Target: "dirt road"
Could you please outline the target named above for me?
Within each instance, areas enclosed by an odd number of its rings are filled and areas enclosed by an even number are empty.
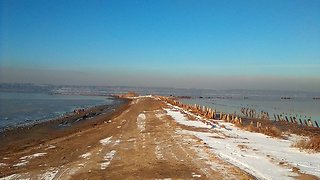
[[[214,154],[209,149],[206,144],[195,137],[187,137],[176,132],[187,127],[177,124],[168,116],[163,108],[167,107],[165,103],[153,97],[142,97],[133,100],[127,109],[114,119],[105,119],[105,123],[83,130],[65,137],[52,140],[38,146],[26,149],[20,152],[1,157],[0,162],[1,177],[5,177],[4,179],[29,178],[36,179],[163,179],[167,178],[176,179],[252,179],[252,177],[238,168],[228,163],[221,160]]]

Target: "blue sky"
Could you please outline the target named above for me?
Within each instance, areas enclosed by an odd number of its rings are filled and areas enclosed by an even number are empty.
[[[128,85],[215,88],[215,86],[208,86],[207,83],[216,84],[214,79],[225,78],[229,84],[250,79],[246,85],[255,88],[260,88],[262,84],[256,83],[263,79],[270,82],[270,89],[277,89],[271,82],[287,82],[290,78],[293,84],[286,84],[279,89],[294,87],[298,90],[303,85],[296,82],[303,81],[310,84],[303,86],[308,90],[320,91],[320,42],[320,0],[261,0],[193,1],[189,0],[173,1],[132,1],[46,0],[21,0],[17,1],[7,0],[0,0],[1,14],[0,66],[2,70],[1,81],[18,82],[52,82],[106,85]],[[51,76],[54,72],[64,74],[64,78]],[[50,79],[34,78],[39,76],[50,76]],[[233,87],[226,84],[225,88],[241,88],[240,85]],[[105,80],[100,76],[109,76]],[[222,83],[219,88],[224,88]]]

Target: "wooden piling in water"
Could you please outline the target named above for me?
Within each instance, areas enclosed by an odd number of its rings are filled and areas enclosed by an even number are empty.
[[[289,117],[292,124],[293,122],[294,124],[292,116]]]
[[[297,124],[298,124],[296,118],[297,117],[293,117],[294,123]]]
[[[286,121],[289,122],[288,118],[287,117],[286,115],[285,117]]]

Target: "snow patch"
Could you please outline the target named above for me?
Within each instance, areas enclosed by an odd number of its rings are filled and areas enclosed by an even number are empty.
[[[73,176],[71,175],[77,174],[75,173],[81,169],[81,167],[73,167],[75,168],[71,168],[68,172],[68,175]],[[58,179],[59,179],[59,178],[58,177]]]
[[[132,99],[141,100],[139,99],[146,98],[154,98],[154,96],[152,95],[139,95],[141,96],[133,97],[132,98]]]
[[[139,114],[138,117],[139,118],[143,120],[147,119],[146,118],[145,114]]]
[[[296,167],[300,169],[301,172],[314,175],[320,177],[320,153],[309,154],[304,152],[301,152],[296,148],[291,147],[296,138],[293,136],[287,140],[273,138],[263,134],[244,131],[236,127],[232,124],[217,120],[215,121],[227,128],[215,128],[215,130],[209,133],[183,130],[177,130],[177,134],[184,134],[193,135],[204,141],[209,146],[213,149],[210,149],[221,158],[235,165],[260,179],[289,179],[299,174],[292,172],[292,167]],[[203,128],[204,127],[211,128],[211,127],[201,122],[190,121],[180,112],[174,111],[171,109],[165,109],[168,115],[172,116],[174,120],[183,125],[199,127]],[[241,148],[245,143],[246,149]],[[288,164],[285,166],[279,165],[281,164]],[[216,137],[224,137],[222,138],[218,138]]]
[[[140,99],[134,98],[131,99],[136,99],[130,103],[133,105],[139,103]]]
[[[91,159],[89,158],[92,154],[89,152],[84,154],[83,154],[78,157],[80,157],[86,159]]]
[[[145,114],[141,113],[143,114],[139,114],[137,118],[137,123],[138,129],[141,131],[139,132],[145,131],[145,121],[146,117]]]
[[[25,165],[29,163],[29,161],[24,160],[18,163],[13,165],[15,167],[25,166]]]
[[[192,177],[196,178],[194,177],[198,178],[201,178],[201,175],[199,175],[193,172],[192,175]]]
[[[53,145],[49,145],[45,150],[52,149],[56,148],[57,147]]]
[[[40,157],[45,155],[48,153],[37,153],[30,155],[21,157],[20,160],[21,160],[20,162],[13,165],[15,167],[16,167],[24,166],[30,162],[27,160],[30,160],[34,158]]]
[[[45,155],[48,153],[37,153],[30,155],[21,157],[20,159],[22,160],[31,159],[38,157],[40,157]]]
[[[4,166],[8,166],[7,165],[6,163],[0,163],[0,167]]]
[[[131,138],[126,141],[128,142],[132,142],[136,141],[136,138]]]
[[[18,179],[22,176],[19,174],[14,174],[4,177],[0,178],[0,180],[11,180]]]
[[[112,145],[115,146],[116,146],[120,144],[121,140],[116,140],[114,144]]]
[[[101,164],[101,169],[104,170],[108,167],[116,153],[115,149],[114,151],[113,149],[112,151],[106,154],[103,159],[104,162],[101,163],[100,166]]]
[[[110,140],[112,137],[113,136],[106,138],[105,139],[101,139],[99,142],[103,145],[107,145],[112,141]]]
[[[155,153],[158,160],[163,160],[164,159],[163,154],[162,154],[159,146],[157,145],[156,144]]]
[[[50,169],[46,172],[43,174],[37,177],[39,177],[39,179],[44,180],[53,180],[59,171],[57,170],[59,169],[53,168]]]
[[[197,127],[202,128],[211,128],[212,126],[204,124],[203,122],[199,121],[190,120],[183,114],[179,111],[175,111],[171,109],[163,109],[167,111],[167,115],[169,115],[170,116],[180,124],[187,126]]]

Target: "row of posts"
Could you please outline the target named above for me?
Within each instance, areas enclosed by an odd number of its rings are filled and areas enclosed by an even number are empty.
[[[163,97],[165,101],[172,105],[177,106],[184,109],[189,111],[200,115],[208,119],[218,119],[223,120],[227,122],[233,123],[237,123],[242,124],[242,118],[238,116],[235,114],[229,114],[221,112],[217,113],[216,109],[213,109],[205,106],[201,106],[196,104],[192,105],[184,104],[180,102],[169,98]]]
[[[314,126],[312,122],[311,117],[310,117],[307,119],[306,115],[305,118],[301,118],[301,115],[298,119],[298,116],[291,116],[290,114],[290,116],[279,114],[281,115],[277,114],[274,114],[274,119],[277,121],[285,121],[291,123],[303,125],[313,127],[315,127],[319,128],[319,125],[315,119],[314,122],[315,126]]]
[[[301,115],[298,119],[298,116],[289,116],[281,114],[273,114],[274,120],[277,121],[284,121],[290,123],[298,124],[299,125],[303,125],[311,127],[315,127],[319,128],[319,124],[315,120],[313,125],[312,121],[310,116],[308,119],[305,115],[305,118],[301,118]],[[267,120],[271,120],[271,119],[268,112],[262,111],[259,113],[257,113],[255,109],[249,108],[241,108],[241,112],[244,116],[245,117],[250,118],[254,118]]]
[[[234,123],[238,123],[242,124],[242,119],[234,113],[235,114],[222,113],[224,112],[217,113],[216,109],[212,109],[205,106],[201,106],[196,104],[192,105],[194,106],[190,105],[184,104],[178,101],[169,98],[163,97],[165,101],[166,101],[171,104],[187,110],[201,115],[209,119],[218,119]],[[311,117],[307,119],[303,119],[299,118],[296,116],[288,116],[280,114],[273,114],[274,116],[275,121],[284,121],[290,123],[298,124],[307,126],[312,127],[316,127],[319,128],[319,124],[315,120],[314,122],[315,126],[314,126],[312,122]],[[261,110],[258,114],[255,109],[249,108],[241,108],[241,111],[244,116],[245,117],[250,118],[254,118],[266,120],[271,120],[271,119],[268,112],[262,111]]]

